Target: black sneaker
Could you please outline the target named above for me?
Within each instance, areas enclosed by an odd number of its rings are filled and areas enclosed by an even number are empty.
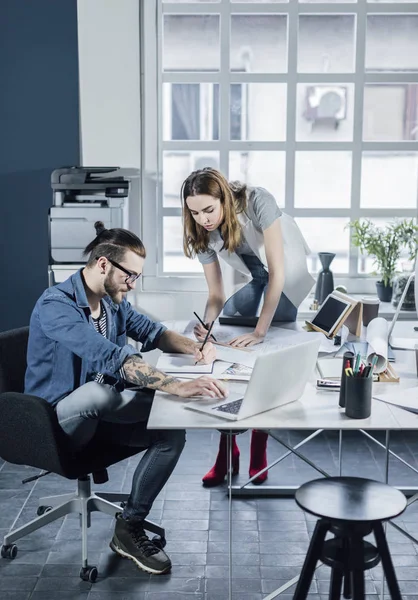
[[[169,558],[162,549],[161,549],[150,540],[142,527],[142,523],[123,519],[121,515],[117,515],[114,535],[110,543],[110,548],[123,557],[128,558],[134,561],[140,569],[152,574],[162,574],[168,572],[171,568],[171,562]]]

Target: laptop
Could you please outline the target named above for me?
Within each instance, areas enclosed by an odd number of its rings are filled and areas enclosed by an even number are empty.
[[[259,356],[256,361],[245,394],[231,393],[227,398],[220,401],[213,398],[205,398],[185,404],[184,408],[228,420],[235,421],[268,411],[297,400],[301,397],[309,378],[312,374],[318,357],[318,353],[322,335],[311,333],[307,341],[279,349]]]

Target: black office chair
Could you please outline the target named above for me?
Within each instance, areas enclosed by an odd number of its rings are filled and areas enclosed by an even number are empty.
[[[104,483],[108,480],[107,467],[141,451],[137,448],[126,447],[110,443],[97,437],[84,448],[82,453],[77,452],[59,425],[53,407],[42,398],[23,394],[28,336],[28,327],[0,333],[0,457],[11,463],[27,465],[60,475],[68,479],[77,479],[78,484],[75,493],[39,499],[38,517],[4,536],[1,557],[12,559],[18,554],[15,541],[70,513],[79,513],[81,518],[82,560],[80,576],[83,580],[94,582],[98,573],[96,567],[88,564],[87,549],[87,530],[90,525],[90,513],[97,510],[113,516],[122,510],[119,503],[126,501],[128,495],[119,493],[92,493],[90,473],[95,483]],[[154,539],[161,547],[165,547],[165,531],[155,524],[147,521],[143,527],[156,535]]]

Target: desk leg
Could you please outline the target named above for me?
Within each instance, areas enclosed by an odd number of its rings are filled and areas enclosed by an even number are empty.
[[[228,535],[229,567],[229,595],[228,593],[229,600],[232,600],[232,436],[233,432],[229,431],[227,434],[227,464],[228,508]]]
[[[343,440],[343,430],[339,430],[339,451],[338,455],[339,473],[340,478],[342,475],[342,460]]]
[[[390,430],[386,430],[385,439],[385,483],[389,485],[389,473],[390,451],[390,447],[389,449],[390,441]],[[382,577],[381,600],[384,600],[385,588],[385,573],[383,568]],[[385,539],[386,539],[387,527],[387,522],[384,522],[382,527],[384,532]]]
[[[386,451],[385,460],[385,483],[388,484],[389,482],[389,469],[390,451],[389,447],[390,441],[390,430],[386,430],[385,441],[385,447]]]

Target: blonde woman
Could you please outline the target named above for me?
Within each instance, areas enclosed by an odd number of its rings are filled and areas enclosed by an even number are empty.
[[[280,210],[273,196],[262,187],[249,187],[239,182],[230,182],[216,169],[206,168],[194,172],[184,181],[181,192],[183,208],[184,237],[183,242],[185,255],[190,258],[197,256],[203,267],[208,289],[208,296],[204,320],[209,323],[216,319],[222,311],[225,316],[256,316],[263,297],[264,299],[255,330],[234,338],[229,342],[232,346],[247,347],[263,342],[272,321],[290,322],[296,320],[298,306],[310,291],[314,282],[307,269],[306,258],[309,250],[294,220]],[[223,279],[218,257],[222,258],[235,269],[253,278],[225,302]],[[267,465],[266,451],[267,433],[253,430],[251,445],[250,477],[254,475]],[[223,481],[226,474],[226,439],[222,436],[217,459],[214,466],[203,478],[204,485],[217,485]],[[239,468],[239,450],[233,435],[233,467],[236,474]],[[198,323],[193,331],[199,340],[206,335],[206,329]],[[266,471],[253,482],[262,483],[267,477]]]

